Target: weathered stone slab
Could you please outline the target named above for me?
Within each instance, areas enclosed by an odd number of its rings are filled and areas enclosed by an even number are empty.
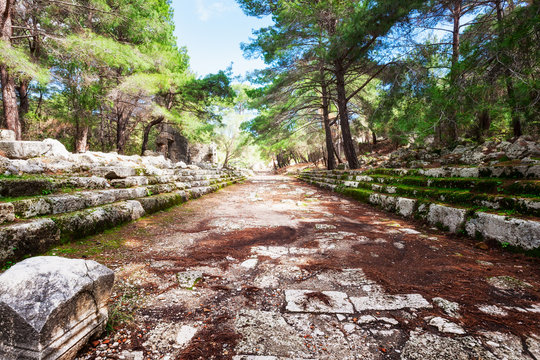
[[[15,141],[16,139],[15,132],[11,130],[4,129],[0,129],[0,141]]]
[[[43,140],[42,144],[43,143],[49,146],[49,148],[43,155],[48,157],[57,158],[55,159],[69,160],[71,155],[71,154],[59,140],[53,139],[48,138],[48,139]]]
[[[11,222],[15,220],[15,216],[13,204],[9,203],[0,203],[0,224],[7,222]]]
[[[354,311],[353,307],[346,294],[342,292],[332,291],[326,291],[320,292],[312,290],[286,290],[285,293],[286,303],[287,301],[286,310],[290,312],[328,313],[345,314],[352,314]]]
[[[483,347],[479,341],[470,336],[453,338],[438,336],[437,335],[421,331],[413,331],[403,349],[401,359],[404,360],[464,360],[477,359],[494,360],[499,359]]]
[[[401,197],[397,199],[396,209],[398,213],[399,214],[405,217],[409,217],[413,215],[415,206],[417,201],[413,199],[403,198],[401,198]]]
[[[107,303],[114,281],[114,272],[97,262],[53,257],[35,257],[20,262],[0,276],[0,358],[4,360],[34,360],[73,359],[80,348],[93,336],[102,332],[108,318]]]
[[[361,297],[351,297],[350,300],[353,304],[357,312],[368,311],[372,310],[377,311],[384,311],[397,310],[409,308],[415,309],[426,308],[432,308],[431,304],[419,294],[391,295],[385,295],[375,294],[371,296]]]
[[[50,219],[39,219],[26,223],[21,223],[0,227],[0,265],[8,260],[30,254],[46,251],[48,247],[58,242],[60,238],[60,233],[58,228],[54,222]]]
[[[492,239],[528,250],[536,249],[540,247],[540,223],[535,221],[512,218],[493,214],[478,212],[475,217],[468,221],[465,228],[469,236],[475,236],[479,233],[486,238]]]
[[[428,218],[427,219],[430,224],[443,227],[454,233],[458,230],[462,228],[465,222],[466,210],[440,205],[435,204],[431,204],[429,208]]]
[[[134,168],[126,166],[104,166],[102,167],[98,167],[93,170],[93,174],[98,176],[102,176],[108,179],[121,179],[135,176],[138,174]]]
[[[70,239],[79,238],[98,233],[104,230],[139,218],[144,215],[145,211],[139,202],[134,200],[127,201],[103,206],[97,208],[84,210],[59,216],[55,220],[62,233],[62,237]]]
[[[7,158],[14,159],[27,159],[41,156],[46,153],[51,149],[50,145],[42,142],[36,141],[0,141],[0,151],[4,153]]]

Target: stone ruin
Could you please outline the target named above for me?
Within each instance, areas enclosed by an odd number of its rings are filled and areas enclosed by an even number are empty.
[[[235,169],[219,168],[213,164],[187,165],[183,161],[174,162],[162,156],[126,156],[112,153],[89,152],[82,154],[71,154],[58,140],[48,139],[41,141],[14,141],[12,132],[0,131],[0,225],[0,257],[0,266],[6,262],[41,253],[62,240],[70,240],[94,234],[108,228],[125,223],[203,195],[244,179],[247,174]]]
[[[41,141],[16,141],[13,132],[0,129],[0,266],[33,255],[41,254],[62,241],[68,241],[88,236],[201,196],[242,180],[247,176],[239,170],[220,168],[212,164],[188,165],[182,161],[174,161],[163,156],[126,156],[113,153],[88,152],[83,154],[71,154],[58,140],[48,139]],[[73,260],[54,257],[35,257],[19,262],[0,276],[0,360],[72,359],[89,338],[100,333],[107,322],[107,302],[114,279],[114,272],[93,261]]]
[[[114,281],[114,272],[97,262],[56,257],[35,257],[20,262],[0,276],[0,359],[5,360],[35,360],[72,359],[91,337],[100,335],[104,331],[108,317],[107,304]]]
[[[189,144],[188,140],[175,128],[168,124],[163,124],[161,127],[160,132],[156,140],[156,146],[158,153],[175,162],[181,161],[190,164],[210,163],[214,164],[217,160],[217,149],[215,144]]]

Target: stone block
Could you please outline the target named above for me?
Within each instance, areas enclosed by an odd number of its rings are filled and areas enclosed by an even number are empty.
[[[60,216],[54,219],[62,233],[62,237],[68,239],[80,238],[98,233],[104,230],[139,218],[144,215],[145,211],[139,202],[134,200],[127,201],[84,210],[66,214]]]
[[[38,253],[46,251],[50,246],[59,242],[60,236],[59,230],[55,223],[50,219],[38,219],[27,223],[21,223],[0,227],[0,265],[10,259],[19,258],[26,255]]]
[[[466,210],[457,208],[434,204],[429,205],[429,212],[427,218],[428,222],[433,225],[440,226],[446,229],[451,232],[455,233],[462,228],[465,222]]]
[[[403,198],[399,197],[397,200],[396,208],[398,213],[403,216],[405,217],[409,217],[413,215],[415,206],[417,201],[413,199]]]
[[[49,146],[49,150],[45,153],[44,154],[45,156],[50,157],[66,160],[70,159],[71,154],[60,141],[53,139],[48,138],[50,139],[47,139],[43,140],[43,143]]]
[[[129,177],[136,176],[137,174],[135,169],[131,167],[121,166],[105,166],[101,167],[98,167],[93,170],[93,174],[98,176],[102,176],[108,179],[121,179]]]
[[[51,192],[54,188],[53,184],[50,180],[44,179],[0,179],[0,196],[11,197],[29,196],[34,195],[39,195],[44,192]]]
[[[93,336],[102,333],[108,318],[107,304],[114,281],[114,272],[97,262],[55,257],[35,257],[20,262],[0,276],[0,358],[4,360],[64,360],[73,359],[82,346]]]
[[[405,309],[412,308],[410,309],[432,308],[431,304],[419,294],[388,295],[378,294],[362,297],[351,297],[350,300],[353,304],[355,309],[357,312],[370,311],[387,311]]]
[[[507,217],[493,214],[478,212],[475,217],[468,221],[465,228],[469,236],[473,237],[480,235],[486,238],[495,240],[501,243],[507,243],[514,246],[520,247],[526,250],[531,250],[540,248],[540,223],[535,221]]]
[[[12,203],[0,203],[0,224],[7,222],[11,222],[15,220],[15,218],[14,207]]]
[[[0,129],[0,141],[15,141],[16,139],[15,132],[11,130],[4,129]]]
[[[51,149],[50,145],[42,142],[34,141],[0,141],[0,151],[4,153],[7,158],[14,159],[27,159],[41,156],[46,153]]]

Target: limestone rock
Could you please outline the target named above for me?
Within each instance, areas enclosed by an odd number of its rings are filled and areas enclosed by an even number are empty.
[[[33,141],[0,141],[0,150],[10,159],[27,159],[41,156],[50,150],[50,145],[43,142]]]
[[[506,149],[506,153],[509,158],[514,159],[519,159],[523,158],[527,156],[532,156],[534,157],[540,155],[540,149],[535,142],[529,140],[523,136],[518,139]]]
[[[432,308],[431,304],[419,294],[391,295],[381,295],[380,294],[362,297],[351,297],[350,299],[354,306],[357,312],[368,311],[384,311],[397,310],[409,308],[413,309],[428,308]]]
[[[0,227],[0,263],[4,263],[7,260],[14,258],[45,251],[52,245],[58,242],[60,238],[60,231],[52,219],[39,219],[26,223],[18,223],[11,225]]]
[[[440,226],[444,228],[448,228],[449,231],[454,233],[462,227],[465,221],[466,210],[444,206],[443,205],[431,204],[429,208],[428,221],[433,225]]]
[[[4,129],[0,129],[0,141],[15,141],[16,139],[15,132],[11,130]]]
[[[535,249],[540,247],[540,223],[534,221],[507,217],[493,214],[478,212],[475,218],[469,220],[466,225],[466,230],[469,236],[473,237],[478,233],[489,239],[493,239],[503,243],[507,243],[511,245],[520,247],[527,250]]]
[[[63,159],[64,160],[69,160],[71,155],[71,154],[65,147],[62,143],[57,140],[48,138],[50,139],[47,139],[43,140],[43,143],[49,146],[49,150],[43,154],[44,156]]]
[[[459,318],[460,316],[459,312],[460,308],[459,304],[455,302],[450,301],[440,297],[435,297],[437,298],[433,298],[433,302],[439,307],[448,315],[455,318]]]
[[[107,179],[119,179],[136,176],[137,174],[134,168],[129,167],[125,166],[106,166],[102,167],[98,167],[93,171],[95,175],[104,177]]]
[[[20,262],[0,276],[0,329],[0,357],[5,360],[56,359],[73,359],[80,348],[93,336],[102,332],[108,318],[107,303],[114,280],[114,272],[97,262],[54,257],[35,257]]]
[[[15,216],[13,204],[11,203],[0,203],[0,224],[7,222],[11,222],[15,220]]]
[[[203,278],[203,274],[202,271],[194,270],[190,270],[192,271],[188,271],[182,272],[177,274],[177,279],[179,283],[180,287],[184,288],[191,289]]]
[[[460,335],[464,335],[466,333],[464,329],[460,326],[448,320],[441,317],[432,317],[432,318],[425,319],[428,320],[429,325],[436,327],[440,332]]]
[[[401,360],[469,360],[474,358],[488,360],[496,360],[497,358],[490,352],[483,348],[480,342],[471,337],[453,338],[443,337],[417,330],[412,332],[410,337],[402,351]]]

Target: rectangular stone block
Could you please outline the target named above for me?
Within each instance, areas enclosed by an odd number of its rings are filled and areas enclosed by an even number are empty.
[[[0,203],[0,224],[7,222],[11,222],[15,220],[15,216],[14,207],[12,203]]]
[[[0,359],[5,360],[69,360],[74,358],[78,352],[92,336],[101,333],[104,329],[108,316],[107,304],[114,281],[114,272],[97,262],[55,257],[35,257],[20,262],[0,276],[0,340]]]
[[[27,159],[41,156],[46,153],[50,150],[50,145],[42,142],[36,141],[0,141],[0,151],[6,154],[5,157],[12,159]]]
[[[540,248],[540,223],[535,221],[507,217],[493,214],[479,212],[466,223],[465,228],[469,236],[474,237],[480,235],[485,238],[495,240],[501,243],[505,243],[528,250],[532,250]]]
[[[54,222],[50,219],[38,219],[27,223],[21,223],[0,227],[0,264],[4,264],[7,260],[45,251],[52,245],[58,243],[60,238],[60,231]]]
[[[434,204],[430,204],[429,211],[427,219],[430,224],[443,227],[448,229],[448,231],[455,233],[464,226],[466,214],[466,210],[457,208]]]

